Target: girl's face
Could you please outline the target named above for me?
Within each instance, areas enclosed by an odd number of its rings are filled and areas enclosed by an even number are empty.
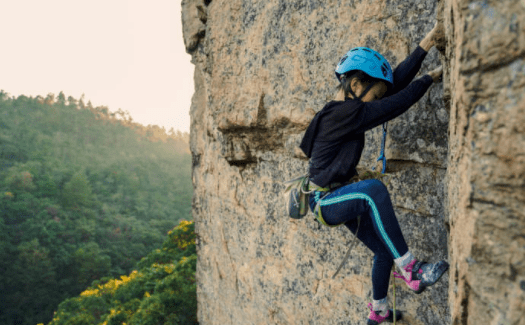
[[[380,81],[375,84],[366,94],[361,100],[364,102],[369,102],[380,99],[383,97],[387,90],[387,86],[385,82]],[[360,82],[356,80],[355,79],[356,83],[352,83],[352,86],[356,85],[355,86],[354,93],[359,97],[362,92],[366,89],[368,85],[365,85]]]

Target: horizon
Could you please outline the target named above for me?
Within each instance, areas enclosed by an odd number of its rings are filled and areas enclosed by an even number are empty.
[[[76,98],[65,93],[61,91],[57,94],[53,93],[49,93],[45,96],[39,95],[33,96],[35,95],[29,95],[21,94],[17,96],[11,94],[3,89],[0,89],[0,94],[2,93],[7,94],[8,98],[15,99],[22,96],[32,99],[42,98],[43,99],[47,98],[50,95],[52,95],[56,103],[57,102],[57,98],[62,92],[65,97],[67,102],[69,103],[68,98],[71,97],[78,102],[82,100],[85,105],[91,104],[93,108],[107,108],[109,115],[113,114],[117,115],[120,109],[113,110],[105,105],[94,105],[90,100],[85,98],[83,93],[80,98]],[[172,129],[175,133],[179,131],[183,134],[189,134],[190,130],[185,131],[173,128],[166,128],[165,126],[156,124],[144,124],[139,121],[135,120],[131,114],[125,110],[121,110],[127,115],[128,115],[132,118],[132,122],[140,125],[144,127],[156,126],[160,128],[165,130],[167,135]]]

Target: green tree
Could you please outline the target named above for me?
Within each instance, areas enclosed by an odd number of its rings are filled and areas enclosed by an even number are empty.
[[[78,172],[73,175],[70,181],[65,184],[63,189],[62,196],[62,204],[66,207],[75,208],[84,207],[88,207],[92,205],[93,201],[93,196],[91,186],[84,172]]]
[[[97,243],[93,242],[89,242],[81,248],[77,249],[73,256],[75,265],[77,269],[77,282],[79,288],[84,288],[92,282],[108,274],[111,267],[111,260],[109,256],[105,255],[99,247]]]
[[[14,168],[9,174],[6,180],[7,186],[11,189],[15,191],[24,191],[28,192],[35,189],[35,185],[33,183],[33,177],[30,172],[26,170],[20,171]]]
[[[196,263],[194,223],[182,221],[169,234],[161,249],[157,249],[142,260],[138,265],[138,269],[125,276],[119,278],[96,281],[78,297],[69,299],[61,303],[50,325],[110,324],[153,325],[198,324],[196,317],[197,308],[195,275]]]
[[[11,307],[9,310],[10,317],[15,325],[20,318],[27,322],[35,324],[46,315],[56,302],[52,297],[57,295],[56,288],[55,268],[49,254],[49,250],[41,246],[38,240],[34,240],[22,243],[18,247],[18,257],[11,270],[10,279],[12,285],[16,286],[19,289],[15,291],[7,289],[7,292],[12,292],[8,299],[8,303]]]

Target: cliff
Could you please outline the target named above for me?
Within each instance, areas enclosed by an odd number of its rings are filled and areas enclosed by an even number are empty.
[[[523,60],[525,53],[525,1],[447,1],[444,8],[449,44],[446,52],[447,80],[451,98],[450,111],[447,192],[450,227],[449,240],[449,259],[451,263],[449,297],[454,324],[525,324],[525,96],[525,64]]]
[[[384,54],[394,67],[404,59],[440,18],[446,20],[446,49],[430,51],[421,70],[422,74],[441,64],[446,68],[443,83],[434,84],[418,104],[389,124],[386,154],[388,161],[388,185],[399,221],[411,250],[420,258],[431,261],[447,259],[452,266],[445,279],[421,295],[414,295],[398,283],[397,308],[407,311],[405,324],[504,324],[523,324],[525,277],[525,174],[524,97],[525,11],[525,1],[410,0],[406,1],[234,0],[182,0],[182,14],[185,46],[195,66],[195,90],[191,110],[191,143],[194,191],[193,212],[198,240],[197,269],[199,320],[201,324],[358,324],[367,318],[366,303],[371,300],[371,252],[360,243],[355,247],[351,258],[336,279],[331,278],[347,249],[352,236],[346,229],[321,227],[311,216],[298,221],[286,217],[282,182],[307,171],[307,161],[297,147],[310,118],[334,96],[337,83],[333,72],[338,59],[353,46],[369,46]],[[374,167],[379,153],[382,132],[379,127],[366,135],[367,144],[361,161],[362,167]]]

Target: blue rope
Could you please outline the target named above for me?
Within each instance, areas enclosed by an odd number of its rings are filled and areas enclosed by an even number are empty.
[[[381,161],[382,159],[382,165],[383,165],[381,173],[383,173],[384,174],[386,170],[386,163],[387,161],[384,152],[385,152],[385,148],[387,132],[387,123],[386,121],[383,125],[383,137],[381,147],[380,157],[376,160],[378,161]]]

